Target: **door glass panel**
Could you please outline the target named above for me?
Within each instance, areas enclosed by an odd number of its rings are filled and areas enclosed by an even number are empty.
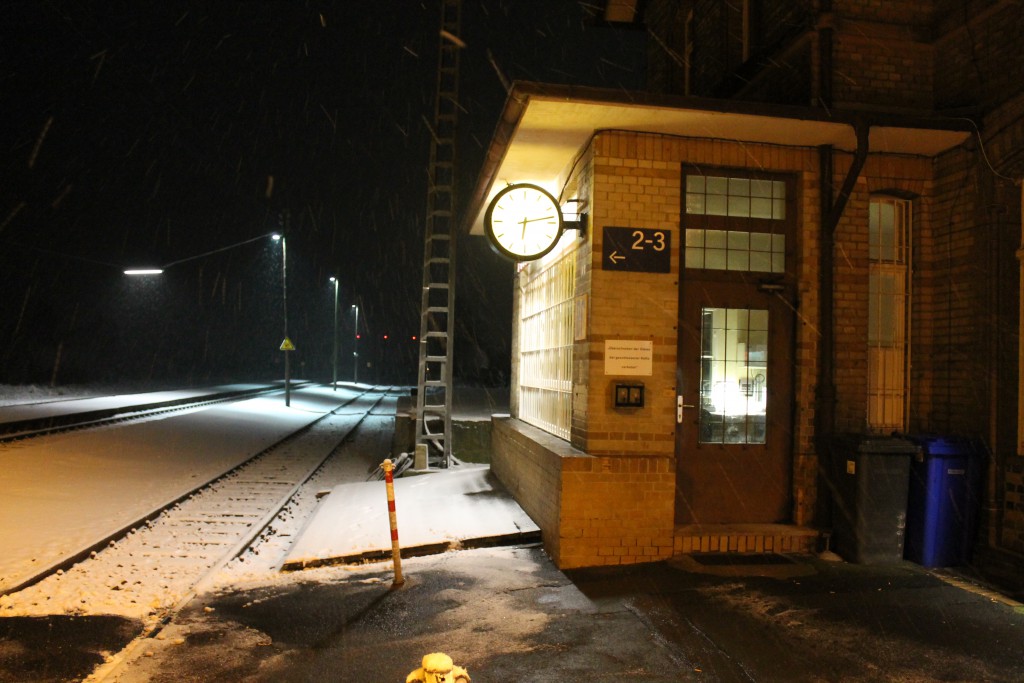
[[[759,309],[702,308],[702,360],[701,364],[699,443],[740,444],[765,444],[766,428],[768,341],[768,310]]]
[[[700,215],[744,217],[751,217],[763,219],[782,220],[786,219],[785,202],[785,182],[744,178],[731,178],[716,176],[687,175],[685,205],[687,214]]]
[[[729,270],[747,272],[766,272],[781,273],[785,272],[785,235],[757,232],[710,230],[688,227],[685,231],[685,267],[712,270]]]

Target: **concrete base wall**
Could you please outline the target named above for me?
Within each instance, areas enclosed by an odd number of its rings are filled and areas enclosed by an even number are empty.
[[[671,458],[660,456],[591,456],[572,447],[566,442],[516,419],[495,417],[492,421],[492,471],[514,496],[520,505],[541,529],[544,547],[560,569],[659,561],[673,555],[675,475]]]

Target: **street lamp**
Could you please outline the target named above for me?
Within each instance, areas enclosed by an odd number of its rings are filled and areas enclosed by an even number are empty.
[[[123,269],[123,273],[128,276],[141,276],[160,275],[166,270],[174,266],[230,250],[240,246],[270,237],[276,242],[280,242],[282,247],[282,269],[284,328],[284,340],[281,345],[280,349],[285,352],[285,405],[290,407],[290,357],[288,353],[296,349],[288,336],[287,290],[287,275],[286,240],[282,234],[275,232],[260,235],[255,237],[171,262],[159,267],[136,267]],[[284,212],[285,230],[288,226],[288,213]]]
[[[286,238],[282,235],[278,233],[271,234],[273,241],[280,241],[282,248],[282,276],[283,298],[284,334],[284,340],[281,345],[281,349],[285,354],[285,403],[286,407],[290,406],[290,358],[289,354],[294,348],[288,334],[287,286],[287,259]]]
[[[353,347],[354,366],[353,369],[353,383],[358,383],[358,341],[359,337],[358,332],[359,306],[353,303],[351,307],[355,313],[355,321]]]
[[[179,264],[191,261],[222,252],[253,242],[260,240],[268,236],[272,237],[276,241],[283,238],[277,233],[267,233],[252,238],[218,248],[171,262],[159,267],[140,267],[124,269],[123,274],[131,276],[158,275],[163,273],[166,269]]]
[[[338,292],[339,284],[337,278],[333,276],[329,280],[334,286],[334,306],[333,311],[334,317],[333,340],[332,367],[332,390],[336,392],[337,386],[337,372],[338,350]]]

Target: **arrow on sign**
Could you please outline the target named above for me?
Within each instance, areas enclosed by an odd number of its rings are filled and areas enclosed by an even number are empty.
[[[619,262],[617,261],[625,260],[625,256],[618,254],[617,250],[609,254],[609,260],[614,264]]]

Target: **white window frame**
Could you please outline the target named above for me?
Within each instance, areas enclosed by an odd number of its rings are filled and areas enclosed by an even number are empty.
[[[907,430],[909,411],[910,387],[909,381],[911,290],[911,268],[912,202],[907,199],[879,195],[871,197],[869,209],[869,279],[867,425],[869,431],[883,433]],[[892,234],[883,239],[873,226],[889,211],[893,219]]]

